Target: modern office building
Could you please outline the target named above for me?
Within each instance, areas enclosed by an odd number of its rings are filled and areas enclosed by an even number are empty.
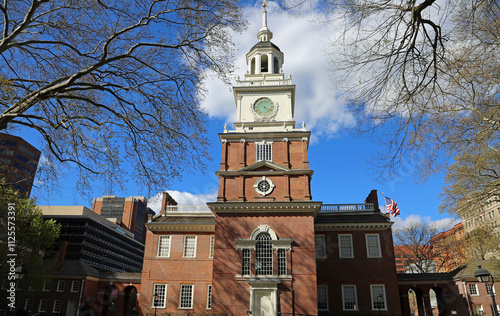
[[[53,219],[62,225],[60,235],[55,244],[56,251],[60,247],[62,242],[67,243],[64,257],[67,260],[79,260],[83,263],[91,266],[100,271],[137,272],[141,272],[144,250],[144,245],[135,239],[132,233],[83,206],[39,206],[43,214],[44,219]]]
[[[141,196],[137,196],[123,198],[112,195],[106,195],[99,198],[94,198],[92,205],[92,211],[102,216],[133,233],[135,240],[144,243],[146,234],[144,226],[151,211],[147,206],[147,199]]]
[[[20,193],[22,196],[29,197],[34,180],[40,156],[40,151],[20,137],[3,133],[0,133],[0,177],[5,178],[5,182],[14,190]]]

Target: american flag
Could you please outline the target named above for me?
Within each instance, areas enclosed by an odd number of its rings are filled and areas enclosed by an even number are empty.
[[[393,200],[387,197],[384,197],[388,212],[392,214],[391,215],[395,217],[400,214],[400,211],[398,206],[396,202]]]

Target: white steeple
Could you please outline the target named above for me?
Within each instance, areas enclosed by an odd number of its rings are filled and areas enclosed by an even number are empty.
[[[261,41],[269,41],[272,39],[273,35],[273,34],[269,29],[267,25],[267,17],[266,4],[266,0],[264,0],[263,4],[262,23],[262,27],[259,32],[258,35],[258,39]]]
[[[295,100],[295,86],[290,78],[286,79],[282,67],[284,60],[284,55],[277,45],[271,42],[274,34],[268,29],[267,19],[266,0],[263,1],[262,26],[257,35],[259,41],[251,48],[246,57],[248,67],[243,81],[238,78],[237,84],[233,89],[237,110],[237,116],[234,126],[236,132],[282,132],[293,131],[296,123],[293,121]]]

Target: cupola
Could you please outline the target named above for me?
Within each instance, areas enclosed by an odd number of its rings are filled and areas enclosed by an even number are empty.
[[[269,29],[267,25],[267,19],[266,0],[263,4],[262,21],[262,26],[257,35],[259,42],[251,48],[247,56],[246,54],[248,67],[247,74],[252,75],[265,75],[282,74],[282,66],[284,62],[284,55],[276,45],[271,42],[273,34]]]

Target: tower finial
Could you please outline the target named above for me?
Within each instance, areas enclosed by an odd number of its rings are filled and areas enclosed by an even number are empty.
[[[260,41],[270,41],[272,37],[272,32],[268,29],[267,22],[267,10],[266,12],[267,1],[265,0],[263,0],[263,5],[262,3],[263,8],[262,27],[258,34],[258,37]]]

